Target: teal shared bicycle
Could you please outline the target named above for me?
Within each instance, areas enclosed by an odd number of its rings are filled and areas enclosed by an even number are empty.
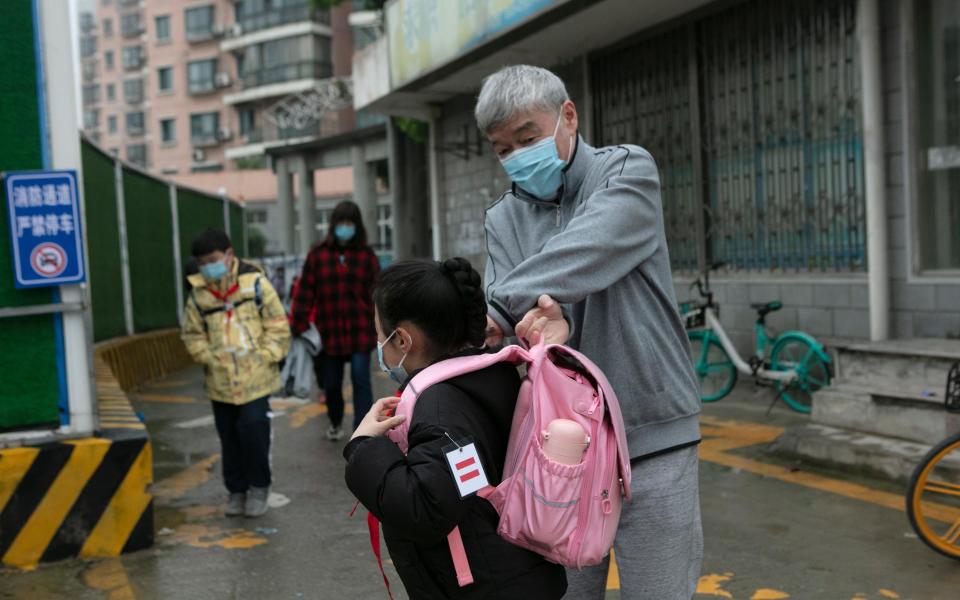
[[[769,408],[780,398],[796,412],[811,413],[813,392],[829,385],[832,374],[832,362],[824,347],[813,336],[801,331],[787,331],[775,336],[770,335],[765,325],[766,316],[782,308],[780,300],[750,305],[759,314],[754,325],[756,336],[756,351],[745,361],[731,342],[719,320],[719,305],[715,302],[709,284],[709,273],[724,265],[716,262],[690,286],[698,289],[701,300],[681,303],[680,311],[686,323],[693,361],[700,385],[701,401],[706,402],[718,401],[728,395],[736,383],[739,373],[754,377],[758,384],[772,386],[778,391]],[[767,347],[772,348],[767,359]]]

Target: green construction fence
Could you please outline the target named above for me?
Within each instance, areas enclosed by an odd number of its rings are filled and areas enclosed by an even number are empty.
[[[44,425],[54,425],[59,422],[59,405],[64,391],[58,374],[59,315],[43,315],[0,318],[0,379],[4,383],[0,392],[0,431]],[[37,88],[37,58],[34,54],[34,23],[30,1],[5,3],[0,21],[0,171],[34,170],[44,168],[39,103]],[[7,308],[49,304],[55,301],[54,292],[49,289],[19,290],[15,288],[11,244],[7,237],[8,228],[7,199],[0,185],[0,233],[4,238],[0,243],[0,308]]]
[[[229,200],[225,215],[224,198],[181,186],[148,174],[109,155],[86,138],[82,140],[82,151],[90,268],[90,284],[93,308],[94,338],[99,341],[127,334],[121,244],[121,220],[125,221],[133,334],[178,326],[179,309],[184,297],[177,295],[177,286],[190,259],[190,244],[196,234],[208,227],[227,229],[238,256],[245,256],[245,236],[243,207]],[[122,192],[124,215],[118,208],[118,192]],[[116,182],[118,168],[122,183],[119,189]],[[175,253],[179,253],[180,267],[178,272]]]

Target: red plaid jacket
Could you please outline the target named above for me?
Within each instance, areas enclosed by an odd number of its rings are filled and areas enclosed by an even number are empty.
[[[293,301],[293,332],[298,335],[309,327],[311,312],[315,311],[314,322],[321,335],[325,354],[339,356],[371,351],[375,347],[377,339],[375,330],[372,291],[379,269],[378,260],[373,250],[367,247],[361,249],[343,248],[324,242],[312,248],[307,257]]]

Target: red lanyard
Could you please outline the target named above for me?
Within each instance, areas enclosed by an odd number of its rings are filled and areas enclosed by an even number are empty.
[[[229,302],[228,298],[239,290],[239,285],[236,281],[226,292],[222,294],[213,288],[208,288],[208,290],[217,299],[224,303],[227,320],[227,330],[229,330],[234,308],[234,303]]]

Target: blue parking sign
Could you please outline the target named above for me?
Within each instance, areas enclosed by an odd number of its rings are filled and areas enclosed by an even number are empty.
[[[76,172],[72,170],[53,171],[5,172],[4,178],[15,272],[15,287],[28,288],[83,283],[85,278],[79,197]]]

